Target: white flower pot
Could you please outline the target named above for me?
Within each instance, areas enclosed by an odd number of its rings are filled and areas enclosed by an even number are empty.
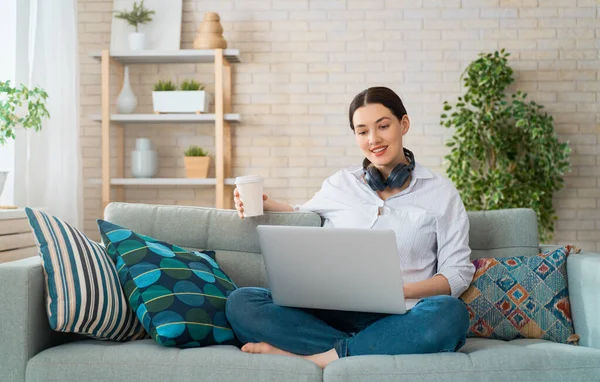
[[[153,91],[152,94],[154,111],[158,113],[203,113],[208,112],[208,107],[210,99],[210,94],[203,91]]]
[[[132,51],[143,50],[145,49],[145,37],[144,33],[135,32],[130,34],[129,35],[129,40],[130,48]]]

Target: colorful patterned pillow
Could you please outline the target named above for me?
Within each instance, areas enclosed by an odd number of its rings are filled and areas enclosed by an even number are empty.
[[[507,340],[522,338],[544,339],[561,343],[574,343],[579,337],[575,335],[571,315],[567,284],[566,258],[573,247],[567,246],[530,257],[526,256],[502,258],[484,258],[473,261],[476,271],[470,287],[459,297],[466,303],[470,316],[470,326],[467,336]]]
[[[179,247],[137,233],[109,222],[98,220],[100,232],[108,252],[115,262],[119,277],[131,306],[147,331],[158,343],[165,346],[182,348],[206,346],[217,344],[237,344],[237,340],[226,318],[225,309],[227,297],[236,287],[232,281],[220,268],[214,257],[214,252],[210,251],[193,253]]]
[[[89,239],[82,233],[60,219],[37,210],[25,208],[38,248],[46,278],[46,308],[51,328],[56,331],[82,334],[99,339],[107,339],[121,341],[139,339],[146,336],[144,329],[129,307],[120,283],[113,263],[103,247]]]

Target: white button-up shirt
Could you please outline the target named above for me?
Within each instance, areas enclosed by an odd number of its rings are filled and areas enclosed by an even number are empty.
[[[322,187],[311,200],[295,209],[315,212],[325,219],[324,227],[390,229],[395,232],[402,275],[405,284],[426,280],[437,274],[443,275],[449,282],[452,296],[459,297],[468,287],[474,274],[474,267],[470,261],[469,234],[469,222],[465,209],[458,192],[451,182],[416,163],[409,186],[404,190],[384,200],[364,181],[362,167],[344,169],[337,172],[324,181]]]

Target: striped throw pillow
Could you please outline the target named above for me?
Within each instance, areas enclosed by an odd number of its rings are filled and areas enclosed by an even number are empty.
[[[141,324],[127,303],[113,263],[102,246],[90,240],[82,233],[60,219],[30,208],[25,209],[38,246],[46,279],[46,308],[51,328],[56,331],[83,334],[94,338],[121,341],[144,338],[146,334]]]

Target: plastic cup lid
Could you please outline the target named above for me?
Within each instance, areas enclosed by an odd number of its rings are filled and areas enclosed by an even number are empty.
[[[263,178],[259,175],[246,175],[248,176],[244,176],[236,177],[235,183],[238,184],[253,183],[258,182],[262,182]]]

